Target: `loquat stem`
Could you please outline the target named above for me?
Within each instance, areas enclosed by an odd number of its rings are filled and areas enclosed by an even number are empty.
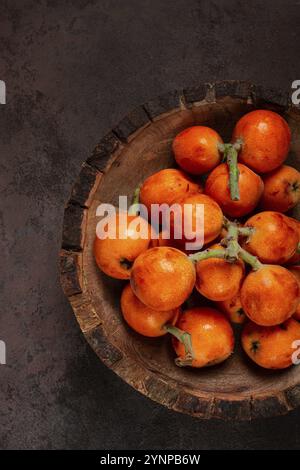
[[[238,229],[238,235],[246,237],[250,238],[249,237],[255,232],[255,228],[250,226],[245,227],[239,226],[237,223]],[[236,223],[237,222],[232,222],[224,216],[223,217],[223,227],[228,230],[231,224]]]
[[[258,258],[252,255],[248,252],[242,248],[240,246],[239,254],[240,258],[245,262],[251,266],[254,271],[256,271],[261,268],[263,267],[263,265],[259,260]]]
[[[239,180],[238,157],[238,151],[235,145],[229,144],[225,144],[225,148],[224,155],[225,155],[229,171],[229,182],[230,196],[233,201],[237,201],[240,199],[239,186]]]
[[[238,225],[235,223],[230,223],[228,227],[228,231],[227,235],[225,239],[225,243],[227,247],[226,250],[226,259],[230,262],[234,262],[238,259],[239,249],[240,251],[240,246],[238,242]]]
[[[232,223],[224,214],[223,217],[223,227],[227,229],[228,229],[231,223]]]
[[[204,261],[203,260],[211,258],[217,258],[224,259],[229,262],[234,262],[238,259],[238,255],[240,247],[238,243],[238,224],[229,222],[226,218],[227,222],[227,226],[228,232],[226,237],[223,241],[224,245],[227,249],[208,249],[188,256],[194,262]]]
[[[253,270],[259,270],[263,265],[258,258],[252,255],[241,247],[238,241],[239,234],[246,236],[248,236],[252,234],[254,230],[252,227],[239,227],[237,223],[231,222],[224,217],[224,227],[228,230],[227,235],[221,242],[225,249],[208,249],[188,256],[192,261],[196,262],[211,258],[217,258],[224,259],[229,262],[234,263],[240,258],[245,262],[251,266]]]
[[[222,249],[209,249],[193,254],[189,255],[189,257],[192,261],[196,262],[211,258],[218,258],[225,259],[226,257],[226,250]]]
[[[218,143],[218,149],[220,153],[224,153],[225,151],[225,144],[221,143]]]
[[[185,351],[185,357],[183,358],[179,358],[179,357],[175,359],[175,363],[180,367],[189,366],[191,366],[194,358],[194,353],[192,345],[192,341],[190,333],[188,333],[182,330],[175,326],[168,324],[164,326],[164,329],[169,333],[175,337],[184,345]]]
[[[255,232],[255,228],[250,226],[248,227],[239,227],[238,232],[239,230],[239,235],[246,237],[248,237],[248,238]]]
[[[243,140],[242,138],[239,138],[232,144],[235,149],[239,152],[241,149],[242,148]]]
[[[133,197],[132,202],[128,210],[128,214],[131,215],[138,215],[138,209],[140,193],[140,186],[138,186],[135,190],[133,194]]]

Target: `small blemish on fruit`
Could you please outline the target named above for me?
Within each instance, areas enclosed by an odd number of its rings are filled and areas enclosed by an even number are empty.
[[[121,258],[120,261],[120,265],[121,265],[123,269],[130,270],[132,268],[133,262],[129,260],[126,258]]]
[[[252,340],[250,351],[255,354],[259,349],[260,347],[260,342],[258,340],[254,340],[253,342]]]

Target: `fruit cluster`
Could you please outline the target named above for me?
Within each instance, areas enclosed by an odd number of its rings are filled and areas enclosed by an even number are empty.
[[[150,211],[153,204],[182,207],[189,203],[192,207],[192,223],[184,228],[180,240],[174,237],[177,220],[173,212],[168,228],[164,223],[164,212],[161,216],[159,237],[154,238],[151,224],[140,213],[129,209],[128,219],[117,218],[116,238],[95,239],[94,253],[97,264],[104,273],[117,279],[130,280],[125,286],[121,298],[121,311],[128,325],[143,336],[158,337],[168,333],[172,335],[172,343],[177,356],[175,361],[178,366],[204,367],[222,362],[232,354],[234,347],[234,336],[231,323],[244,324],[241,335],[242,348],[252,360],[264,368],[280,369],[292,366],[293,343],[300,338],[300,251],[300,222],[285,214],[300,201],[300,173],[293,167],[284,165],[290,146],[291,134],[287,122],[278,114],[268,110],[257,110],[244,115],[235,125],[231,143],[224,143],[216,131],[205,126],[194,126],[180,132],[173,141],[173,153],[179,169],[164,169],[150,176],[142,183],[137,194],[140,202]],[[204,221],[203,228],[205,249],[192,254],[186,251],[186,242],[191,240],[198,203],[204,207]],[[197,307],[187,308],[186,303],[194,288],[210,302],[210,306],[201,306],[201,298]],[[149,236],[143,238],[132,227],[131,221],[139,222],[133,227],[144,227]]]

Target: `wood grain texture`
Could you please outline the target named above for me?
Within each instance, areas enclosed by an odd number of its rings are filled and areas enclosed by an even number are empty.
[[[60,255],[60,278],[64,293],[68,297],[78,294],[82,292],[82,254],[65,250],[61,250]]]
[[[105,171],[109,165],[109,163],[121,149],[122,145],[120,141],[116,135],[111,131],[105,135],[96,146],[91,155],[87,160],[87,163],[102,172],[106,172]]]
[[[120,350],[111,344],[104,332],[103,328],[99,324],[93,328],[91,328],[87,331],[85,335],[88,341],[92,347],[104,363],[106,366],[111,367],[117,362],[121,360],[123,356]]]
[[[163,168],[175,166],[171,146],[176,134],[187,127],[198,124],[210,126],[217,130],[225,141],[229,140],[236,121],[244,114],[263,104],[271,109],[278,109],[288,121],[293,135],[289,162],[299,168],[300,142],[300,109],[289,106],[284,93],[266,89],[247,82],[229,81],[195,85],[180,92],[173,92],[160,97],[133,111],[102,139],[82,168],[65,211],[60,269],[63,289],[68,297],[80,326],[86,338],[101,360],[124,380],[141,393],[171,409],[203,419],[247,420],[283,414],[300,405],[300,368],[293,367],[288,370],[277,372],[260,369],[249,361],[239,352],[222,364],[211,368],[192,370],[179,368],[174,365],[174,357],[169,338],[148,339],[136,334],[125,325],[121,317],[119,301],[124,283],[110,278],[100,272],[94,261],[93,246],[97,221],[96,210],[101,201],[117,205],[119,195],[131,196],[135,188],[149,175]]]
[[[235,399],[234,397],[229,401],[228,398],[220,399],[215,399],[214,404],[212,411],[212,417],[217,418],[223,418],[225,415],[227,420],[251,420],[251,398],[247,397],[248,398]]]
[[[280,393],[264,397],[254,397],[251,402],[251,415],[252,419],[257,418],[265,418],[274,415],[279,415],[287,413],[290,409],[288,404],[283,394]]]
[[[62,244],[62,248],[69,249],[77,250],[81,250],[83,246],[85,233],[84,227],[85,229],[86,216],[87,212],[81,205],[74,204],[70,201],[67,206],[64,213],[63,229]]]
[[[211,87],[211,85],[207,83],[203,83],[194,86],[188,87],[183,90],[184,97],[187,104],[197,103],[198,102],[202,102],[207,96],[208,92]]]
[[[142,106],[138,107],[120,121],[118,125],[114,128],[114,132],[121,140],[126,142],[130,140],[134,137],[135,133],[139,132],[146,126],[150,123],[149,117]]]
[[[198,418],[207,419],[211,418],[212,414],[212,410],[214,403],[213,397],[201,396],[203,397],[198,397],[194,395],[187,392],[180,392],[177,398],[177,400],[174,406],[174,410],[181,412],[191,415]]]
[[[246,100],[251,94],[253,86],[250,82],[244,81],[221,81],[214,84],[215,93],[215,97],[218,98],[226,96],[241,98]]]
[[[89,294],[85,291],[78,295],[74,295],[69,297],[70,302],[74,311],[76,318],[82,331],[86,336],[89,341],[88,333],[96,332],[97,327],[101,324],[101,318],[95,310]]]
[[[289,403],[291,408],[295,408],[299,406],[300,406],[300,384],[298,384],[293,387],[289,388],[285,391],[286,398],[288,403]]]
[[[92,167],[86,163],[84,163],[79,174],[78,178],[73,187],[71,193],[70,202],[86,207],[90,207],[89,206],[93,198],[94,193],[100,181],[102,174],[96,169]]]
[[[253,86],[253,94],[255,103],[258,107],[262,106],[271,108],[278,112],[283,112],[287,107],[289,102],[289,98],[288,93],[279,89],[266,88],[260,85]]]
[[[170,112],[170,111],[174,112],[181,107],[182,103],[182,92],[175,90],[174,91],[167,93],[155,98],[155,99],[151,100],[144,105],[145,110],[152,120],[159,117],[160,119],[166,113]]]

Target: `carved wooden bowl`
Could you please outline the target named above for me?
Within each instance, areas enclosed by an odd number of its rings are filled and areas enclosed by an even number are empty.
[[[213,127],[228,141],[236,121],[244,114],[255,108],[265,108],[275,110],[283,115],[292,129],[292,144],[290,160],[295,167],[300,157],[300,111],[289,102],[289,97],[279,92],[262,88],[246,82],[230,81],[211,84],[204,84],[162,96],[138,108],[126,117],[100,141],[93,153],[83,164],[65,210],[62,247],[60,260],[61,280],[64,291],[68,298],[84,335],[101,360],[125,381],[143,394],[169,408],[201,418],[215,418],[247,420],[286,413],[300,404],[300,367],[293,367],[284,371],[269,371],[258,368],[245,357],[237,341],[237,353],[221,365],[205,369],[193,370],[176,367],[169,337],[147,339],[132,332],[121,318],[119,302],[123,282],[110,279],[99,271],[93,257],[92,249],[97,221],[96,208],[102,201],[118,205],[118,195],[131,195],[138,184],[151,174],[163,168],[175,166],[170,143],[178,132],[191,125],[202,124]]]

